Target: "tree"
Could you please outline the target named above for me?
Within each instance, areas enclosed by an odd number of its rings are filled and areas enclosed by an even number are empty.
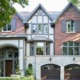
[[[73,3],[74,5],[79,6],[80,5],[80,1],[78,0],[68,0],[68,1]]]
[[[5,27],[8,22],[9,24],[10,20],[11,22],[12,16],[16,11],[13,7],[12,5],[15,3],[18,3],[22,5],[23,7],[25,3],[26,6],[28,4],[28,0],[0,0],[0,27]]]

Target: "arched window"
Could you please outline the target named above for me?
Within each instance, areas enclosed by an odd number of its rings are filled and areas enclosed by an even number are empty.
[[[33,67],[31,63],[28,65],[28,68],[32,69]]]
[[[80,44],[77,42],[69,41],[71,42],[64,42],[63,45],[63,54],[66,55],[79,55],[80,53],[79,54],[80,50]]]

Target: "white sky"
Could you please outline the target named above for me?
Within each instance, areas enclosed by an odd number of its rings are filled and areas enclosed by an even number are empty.
[[[48,11],[60,11],[64,9],[64,8],[68,3],[68,1],[66,0],[29,0],[29,4],[28,2],[29,6],[28,4],[25,8],[22,8],[19,4],[15,3],[17,4],[14,4],[14,6],[18,12],[23,11],[31,11],[35,9],[35,6],[36,8],[38,4],[42,4],[44,8]]]

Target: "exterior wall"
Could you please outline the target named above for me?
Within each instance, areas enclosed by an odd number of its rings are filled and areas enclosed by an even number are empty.
[[[45,53],[46,53],[45,51],[44,55],[36,55],[34,52],[35,55],[34,56],[30,56],[30,43],[26,43],[26,47],[27,45],[26,50],[26,67],[30,64],[32,64],[34,72],[34,76],[36,77],[36,80],[41,80],[41,70],[40,72],[41,67],[43,64],[47,64],[50,63],[49,59],[52,54],[53,57],[54,54],[54,31],[52,27],[50,25],[51,21],[47,15],[44,13],[43,15],[45,16],[42,16],[43,18],[45,19],[43,20],[41,18],[41,16],[40,16],[38,14],[37,17],[36,15],[36,12],[30,19],[28,22],[29,23],[29,27],[26,31],[27,37],[28,39],[26,40],[33,40],[34,38],[34,41],[36,37],[37,42],[39,40],[43,40],[44,43],[47,43],[45,42],[46,40],[44,39],[49,39],[53,41],[51,44],[50,42],[50,55],[46,55]],[[46,34],[36,34],[38,33],[35,34],[31,32],[32,23],[35,24],[36,24],[38,20],[36,20],[36,16],[37,18],[38,15],[39,16],[39,21],[38,23],[42,23],[42,22],[43,21],[43,23],[47,24],[45,23],[48,23],[49,27],[48,25],[48,32],[50,33]],[[45,38],[40,38],[43,37]]]
[[[55,55],[62,55],[62,46],[63,42],[71,41],[75,41],[80,42],[80,38],[79,37],[80,33],[76,32],[77,33],[68,33],[64,32],[66,33],[62,32],[62,28],[61,30],[62,27],[61,22],[63,19],[68,20],[80,20],[80,14],[71,6],[60,16],[55,25]],[[65,28],[66,28],[66,27],[65,26]]]
[[[16,19],[16,30],[15,31],[11,31],[7,32],[9,31],[5,32],[7,31],[3,32],[1,30],[0,34],[4,35],[8,34],[12,35],[10,34],[24,34],[25,32],[25,28],[22,20],[21,20],[16,14],[12,17]]]
[[[80,62],[78,61],[80,61],[80,57],[78,56],[73,57],[75,56],[36,56],[34,57],[27,57],[27,61],[26,59],[27,63],[27,67],[29,63],[30,65],[30,62],[33,66],[34,74],[35,75],[37,80],[41,80],[41,66],[45,65],[46,64],[55,64],[59,66],[60,66],[60,80],[64,80],[64,67],[70,64],[79,64],[80,66]],[[50,60],[51,57],[51,62]],[[75,61],[74,59],[75,57]]]
[[[29,21],[28,20],[29,26],[29,27],[30,28],[26,29],[26,33],[28,38],[28,40],[30,40],[36,37],[38,37],[39,38],[38,41],[40,38],[41,36],[51,40],[54,42],[54,31],[52,27],[50,25],[51,21],[48,16],[46,16],[45,12],[44,14],[40,16],[38,14],[37,16],[35,12],[34,17],[33,15]],[[38,16],[39,16],[39,20],[40,20],[38,23],[40,23],[41,25],[42,22],[46,24],[48,23],[48,32],[50,33],[46,34],[36,34],[38,33],[34,34],[32,33],[31,30],[32,24],[36,24],[37,23],[37,21],[36,18]],[[50,54],[53,55],[54,53],[54,49],[53,51],[54,47],[54,44],[52,43],[50,43],[50,47],[53,47],[51,48],[53,49],[50,48],[50,52],[51,50]],[[30,48],[30,44],[28,43],[27,42],[28,46],[27,44],[27,49],[30,49],[29,46]],[[29,52],[31,51],[27,51],[27,55],[31,54]],[[43,21],[41,17],[45,18],[44,19]]]

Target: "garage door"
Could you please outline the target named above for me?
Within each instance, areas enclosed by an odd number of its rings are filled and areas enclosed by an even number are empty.
[[[60,80],[60,67],[57,65],[52,64],[48,64],[41,67],[41,76],[42,80]]]
[[[65,80],[80,80],[80,65],[74,64],[70,65],[69,65],[65,67]]]

